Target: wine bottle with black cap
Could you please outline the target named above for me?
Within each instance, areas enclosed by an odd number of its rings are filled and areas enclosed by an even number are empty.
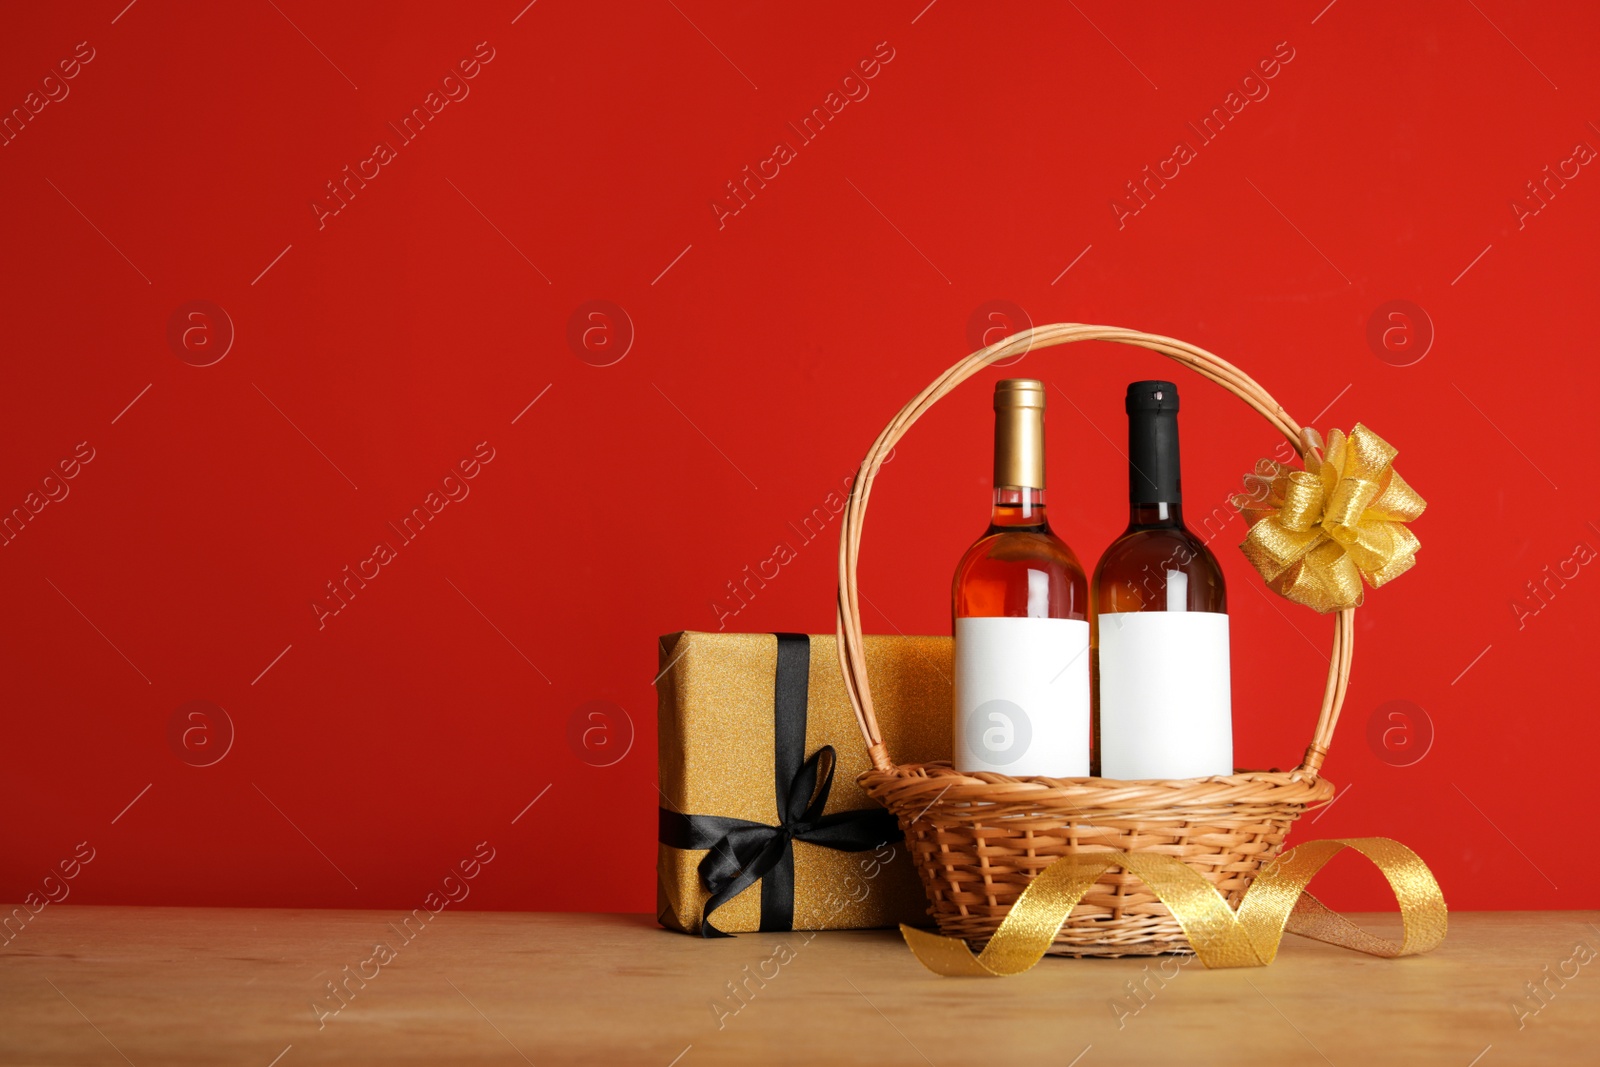
[[[1175,385],[1165,380],[1130,383],[1127,393],[1130,518],[1126,531],[1107,549],[1096,567],[1091,588],[1093,660],[1093,774],[1118,779],[1175,779],[1232,774],[1232,748],[1229,634],[1224,577],[1215,556],[1183,523],[1177,415],[1180,403]]]
[[[1089,637],[1087,576],[1071,548],[1053,532],[1046,517],[1044,469],[1044,386],[1035,379],[1008,379],[996,385],[993,501],[989,526],[961,559],[953,579],[954,677],[954,768],[1019,776],[1083,777],[1089,774]]]

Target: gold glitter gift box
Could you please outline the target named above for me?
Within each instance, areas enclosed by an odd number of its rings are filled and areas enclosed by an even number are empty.
[[[862,791],[855,779],[870,766],[844,685],[834,635],[703,633],[685,631],[660,639],[658,919],[665,928],[707,936],[763,930],[857,929],[926,922],[927,900],[893,818]],[[950,758],[952,643],[949,637],[867,635],[864,639],[868,672],[883,738],[903,758],[922,762]]]

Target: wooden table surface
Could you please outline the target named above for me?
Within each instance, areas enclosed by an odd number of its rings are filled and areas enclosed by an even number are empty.
[[[978,1065],[992,1062],[1069,1064],[1285,1063],[1478,1065],[1600,1062],[1600,916],[1593,912],[1455,914],[1444,946],[1427,956],[1386,961],[1291,936],[1270,968],[1208,972],[1191,959],[1047,960],[1013,979],[944,979],[923,970],[894,931],[758,934],[711,942],[663,931],[648,916],[447,912],[402,934],[399,912],[84,907],[50,904],[0,947],[0,1064],[236,1064],[284,1067],[329,1063],[699,1065],[713,1062]],[[1358,918],[1379,934],[1396,928],[1393,915]]]

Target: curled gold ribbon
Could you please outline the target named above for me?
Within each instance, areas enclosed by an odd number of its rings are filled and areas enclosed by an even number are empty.
[[[1033,967],[1049,949],[1072,910],[1104,871],[1117,866],[1139,877],[1174,915],[1202,963],[1208,968],[1262,966],[1272,963],[1285,931],[1387,958],[1426,952],[1443,942],[1447,927],[1447,909],[1439,885],[1418,854],[1387,837],[1309,841],[1282,855],[1265,869],[1249,887],[1236,914],[1213,885],[1182,861],[1164,854],[1114,851],[1072,854],[1053,862],[1026,887],[982,952],[974,955],[962,940],[901,925],[901,931],[913,953],[929,969],[946,976],[1015,976]],[[1365,932],[1318,901],[1304,888],[1331,858],[1348,847],[1369,858],[1385,876],[1399,903],[1404,932],[1399,944]]]
[[[1337,428],[1330,432],[1325,452],[1315,430],[1305,429],[1304,470],[1297,470],[1266,458],[1258,462],[1255,473],[1245,476],[1246,493],[1233,498],[1250,527],[1240,549],[1277,593],[1324,613],[1360,606],[1363,599],[1363,580],[1376,589],[1413,566],[1420,543],[1406,525],[1423,513],[1426,503],[1391,466],[1397,450],[1359,422],[1347,437]]]

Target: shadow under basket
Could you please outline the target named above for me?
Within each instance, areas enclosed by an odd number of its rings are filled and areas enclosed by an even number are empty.
[[[941,398],[986,366],[1054,345],[1083,340],[1105,340],[1134,345],[1168,356],[1239,397],[1304,453],[1313,443],[1265,390],[1236,367],[1186,342],[1114,327],[1062,324],[1034,328],[967,356],[906,405],[875,442],[859,470],[841,526],[837,629],[843,674],[873,766],[857,779],[865,791],[897,816],[941,933],[965,939],[975,951],[985,945],[1029,882],[1062,855],[1113,850],[1174,856],[1207,878],[1236,910],[1256,875],[1281,852],[1291,826],[1308,809],[1331,801],[1335,787],[1318,775],[1340,713],[1350,672],[1354,609],[1337,612],[1327,680],[1313,735],[1301,764],[1290,772],[1250,772],[1199,779],[1131,781],[1096,778],[1023,778],[954,771],[948,763],[895,765],[879,736],[866,671],[856,573],[872,479],[908,428]],[[1053,955],[1118,956],[1193,952],[1178,922],[1140,879],[1114,867],[1101,876],[1073,910],[1054,939]]]

